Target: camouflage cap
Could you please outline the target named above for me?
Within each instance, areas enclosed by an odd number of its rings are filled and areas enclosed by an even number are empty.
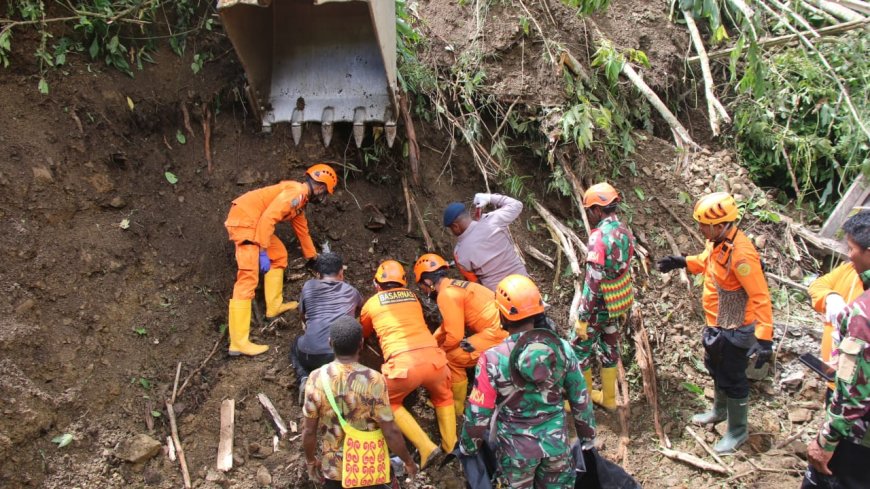
[[[544,329],[536,328],[525,333],[521,336],[511,353],[510,362],[511,379],[515,385],[522,387],[528,384],[533,384],[537,387],[541,388],[554,385],[561,381],[565,374],[566,360],[560,339],[554,332]]]

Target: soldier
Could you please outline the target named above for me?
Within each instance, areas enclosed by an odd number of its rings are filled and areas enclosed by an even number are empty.
[[[440,255],[428,253],[421,256],[414,265],[415,280],[421,290],[435,300],[443,320],[441,325],[434,334],[439,347],[445,351],[450,369],[455,411],[458,417],[463,412],[468,382],[466,368],[474,367],[481,353],[487,349],[503,341],[508,334],[501,326],[493,292],[482,285],[466,281],[450,279],[447,275],[448,264]]]
[[[713,448],[720,453],[734,452],[748,437],[749,382],[746,373],[749,357],[756,356],[755,367],[759,368],[770,359],[772,352],[773,321],[770,295],[757,250],[747,236],[736,225],[739,212],[735,198],[726,192],[717,192],[702,197],[694,207],[693,216],[707,241],[704,252],[693,256],[667,256],[657,262],[658,271],[665,273],[677,268],[685,268],[692,274],[704,273],[704,287],[702,298],[707,327],[703,331],[702,341],[705,351],[705,364],[714,382],[715,392],[712,410],[694,415],[691,422],[701,425],[717,423],[727,419],[728,427],[725,435]]]
[[[569,338],[580,361],[592,401],[610,411],[616,408],[617,363],[619,356],[619,330],[621,324],[630,312],[634,297],[630,263],[634,253],[634,239],[628,228],[619,221],[616,212],[620,199],[616,190],[608,183],[600,183],[590,187],[584,194],[584,203],[591,225],[596,226],[589,237],[585,280],[573,337]],[[591,360],[594,354],[601,362],[602,391],[592,390]]]
[[[584,444],[595,437],[595,423],[579,361],[569,343],[557,337],[552,331],[534,328],[535,319],[544,313],[544,305],[538,288],[528,277],[510,274],[497,285],[496,298],[501,324],[510,333],[505,341],[485,351],[479,358],[472,392],[468,400],[459,448],[464,455],[476,454],[493,416],[496,416],[495,433],[490,433],[490,439],[496,439],[495,455],[498,467],[498,476],[503,487],[518,489],[542,488],[561,489],[574,487],[576,474],[568,438],[563,401],[568,400],[578,436]]]
[[[842,339],[840,343],[834,393],[818,436],[808,445],[808,459],[809,465],[801,489],[817,488],[834,489],[870,488],[870,472],[866,465],[870,457],[870,378],[870,291],[866,291],[854,300],[851,307],[834,318]],[[862,211],[849,219],[843,226],[849,249],[849,259],[862,280],[865,290],[870,283],[870,211]]]

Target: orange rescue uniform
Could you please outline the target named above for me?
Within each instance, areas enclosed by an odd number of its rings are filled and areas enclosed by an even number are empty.
[[[379,292],[364,304],[360,317],[364,337],[369,337],[373,332],[377,334],[384,359],[382,372],[386,379],[388,393],[393,410],[400,408],[405,397],[422,385],[429,393],[430,398],[435,407],[453,406],[453,395],[451,390],[450,375],[444,351],[438,348],[436,340],[426,327],[421,304],[413,292],[404,287]]]
[[[482,285],[466,281],[447,279],[442,279],[438,284],[437,304],[443,320],[441,325],[434,334],[440,348],[445,350],[454,385],[467,379],[466,368],[475,366],[482,352],[502,342],[509,335],[501,326],[493,291]],[[475,348],[473,352],[468,352],[459,346],[466,333],[471,334],[467,338],[468,343]]]
[[[864,292],[862,281],[851,263],[847,262],[840,265],[827,274],[820,277],[809,286],[809,292],[813,308],[824,315],[826,311],[826,299],[829,294],[837,294],[842,296],[846,304],[850,304]],[[826,321],[824,325],[821,347],[821,359],[826,362],[831,360],[833,346],[833,325]]]
[[[286,247],[274,233],[276,224],[284,220],[290,222],[299,241],[303,256],[308,259],[316,257],[317,253],[309,233],[307,221],[303,211],[309,199],[309,188],[307,184],[294,181],[283,181],[278,184],[250,191],[237,198],[233,202],[225,224],[230,240],[235,243],[235,252],[238,270],[232,298],[239,300],[253,300],[259,277],[259,250],[265,248],[273,269],[285,269],[288,263]]]
[[[718,244],[708,240],[704,251],[700,254],[686,257],[687,269],[692,274],[704,273],[704,287],[702,299],[707,325],[711,327],[729,327],[729,325],[716,325],[719,306],[717,286],[726,291],[735,291],[741,288],[748,294],[743,324],[736,327],[755,324],[755,335],[757,339],[772,340],[773,335],[772,306],[768,287],[757,251],[747,236],[734,226],[724,240]]]

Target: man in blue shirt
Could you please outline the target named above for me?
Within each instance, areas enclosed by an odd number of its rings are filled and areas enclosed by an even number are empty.
[[[328,342],[330,325],[341,316],[358,317],[364,301],[359,291],[351,285],[345,282],[342,258],[337,253],[328,252],[318,255],[315,265],[318,278],[306,281],[300,294],[299,303],[299,310],[303,317],[305,324],[304,334],[294,339],[290,349],[290,359],[299,381],[300,397],[306,380],[310,372],[332,361],[334,356]]]

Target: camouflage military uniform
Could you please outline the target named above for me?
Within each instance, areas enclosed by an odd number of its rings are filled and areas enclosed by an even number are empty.
[[[615,214],[602,219],[589,237],[585,282],[580,303],[578,320],[589,322],[587,340],[578,340],[573,328],[569,329],[569,340],[572,344],[584,370],[590,368],[593,354],[598,357],[603,367],[615,367],[619,353],[618,346],[620,325],[630,310],[631,304],[622,304],[623,312],[617,315],[611,314],[608,310],[602,288],[602,284],[608,281],[615,281],[621,277],[628,281],[627,288],[631,288],[630,262],[634,254],[634,239],[627,227],[621,224]],[[632,294],[628,300],[634,299]]]
[[[569,444],[563,402],[567,396],[578,435],[582,439],[592,439],[595,434],[595,423],[585,382],[576,357],[570,345],[564,340],[555,340],[565,354],[562,368],[551,368],[555,363],[553,350],[538,343],[531,344],[519,356],[518,367],[524,377],[538,379],[518,389],[510,374],[510,355],[519,338],[526,332],[511,335],[503,342],[485,351],[478,361],[473,389],[467,404],[460,442],[463,453],[476,454],[480,441],[484,438],[495,410],[500,406],[497,416],[495,453],[498,461],[500,487],[561,489],[574,487],[575,472]]]
[[[838,325],[842,338],[835,382],[836,388],[818,437],[819,445],[826,451],[835,453],[828,465],[834,477],[821,475],[810,467],[802,487],[828,487],[833,488],[870,487],[870,472],[865,465],[870,458],[870,382],[870,289],[853,301],[850,311],[838,318]],[[861,275],[866,291],[870,274],[866,272]]]

